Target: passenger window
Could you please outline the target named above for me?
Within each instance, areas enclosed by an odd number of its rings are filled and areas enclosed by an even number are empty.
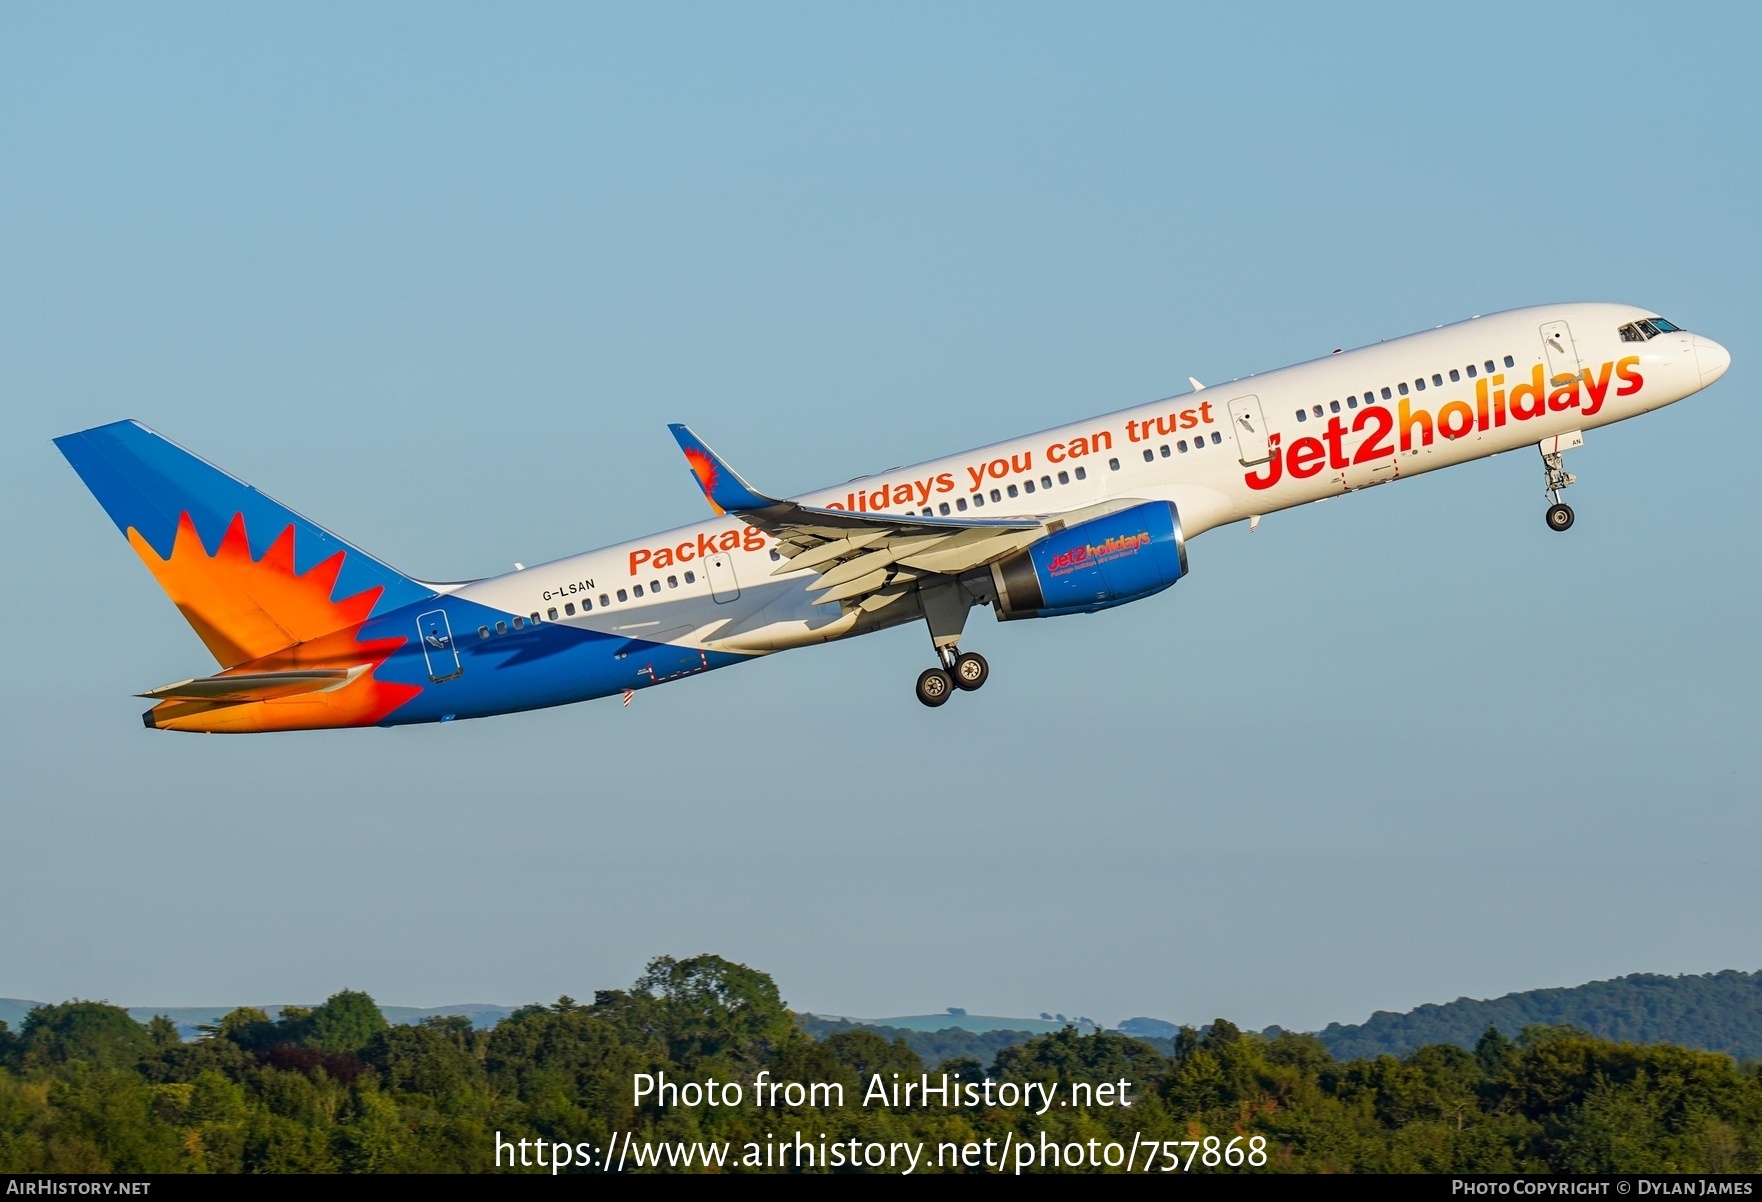
[[[942,502],[938,507],[939,514],[943,516],[948,516],[950,512],[950,505],[946,502]]]
[[[644,594],[644,590],[642,584],[636,584],[631,588],[635,597],[642,597]]]
[[[1081,481],[1086,479],[1086,469],[1080,466],[1075,469],[1075,476],[1076,480]]]
[[[1012,499],[1018,496],[1018,487],[1014,484],[1007,485],[1007,493]]]
[[[1120,465],[1118,458],[1110,458],[1109,465],[1110,470],[1119,471]]]
[[[1061,471],[1058,475],[1058,481],[1060,485],[1065,485],[1069,483],[1069,476],[1067,472]],[[1166,455],[1168,449],[1164,448],[1164,454]]]
[[[1409,395],[1409,390],[1408,385],[1404,382],[1397,384],[1397,389],[1400,395],[1405,396]]]
[[[593,601],[589,598],[584,598],[581,604],[581,611],[585,613],[592,610],[593,606]],[[602,606],[607,603],[606,598],[602,594],[601,599]]]
[[[982,507],[985,503],[985,495],[981,492],[973,495],[972,502],[975,508]]]
[[[1449,375],[1452,382],[1460,382],[1461,377],[1458,369],[1451,369]]]
[[[1152,462],[1155,456],[1152,449],[1146,448],[1143,453],[1143,457],[1146,462]]]
[[[576,612],[576,607],[573,601],[565,604],[564,610],[565,616],[574,616]]]
[[[609,606],[611,602],[610,597],[606,594],[601,594],[599,598],[599,603],[602,608]],[[687,572],[687,579],[689,583],[691,578],[691,574]]]
[[[660,583],[658,580],[650,581],[650,589],[651,593],[658,594],[660,590]]]
[[[965,512],[968,507],[968,501],[964,498],[957,498],[955,504],[957,510]]]
[[[556,608],[553,607],[548,609],[546,614],[547,620],[554,621],[558,619],[558,612]]]
[[[1052,486],[1052,479],[1048,476],[1043,476],[1040,481],[1042,489],[1046,490],[1050,490]]]
[[[1514,358],[1510,355],[1506,355],[1503,360],[1505,367],[1510,368],[1514,367]]]
[[[498,620],[496,623],[496,631],[498,635],[506,634],[508,630],[506,622]]]
[[[679,583],[677,575],[669,575],[667,578],[667,583],[669,588],[677,588]]]
[[[1391,399],[1391,390],[1386,386],[1380,389],[1381,398],[1385,400]]]
[[[1000,491],[994,488],[990,492],[990,498],[993,503],[997,503],[1001,501],[1002,495]],[[1011,495],[1014,495],[1012,490]]]
[[[1318,404],[1313,407],[1313,415],[1319,419],[1324,415],[1323,407]]]
[[[1186,453],[1188,450],[1188,445],[1186,440],[1180,440],[1177,444],[1177,450],[1181,453]]]
[[[1301,409],[1295,412],[1296,419],[1299,423],[1306,422],[1308,419],[1306,410]]]
[[[523,628],[523,619],[516,615],[512,620],[512,625],[514,630],[517,631]]]
[[[1341,403],[1337,400],[1330,401],[1330,411],[1335,414],[1341,413]]]
[[[1486,373],[1490,374],[1494,373],[1497,369],[1493,360],[1487,360],[1484,365],[1484,369]]]
[[[1172,453],[1171,448],[1168,444],[1164,444],[1159,447],[1161,457],[1168,458]]]
[[[933,512],[931,507],[926,506],[921,511],[921,516],[932,516]]]
[[[1211,433],[1211,441],[1214,445],[1221,444],[1222,440],[1221,432],[1215,431]]]
[[[695,572],[690,570],[689,570],[684,573],[684,580],[687,585],[691,584],[695,582]]]
[[[1466,367],[1466,373],[1469,379],[1475,378],[1477,375],[1477,368],[1471,364]]]
[[[770,550],[769,555],[770,559],[774,562],[778,562],[782,560],[782,557],[779,551],[774,548]]]
[[[1347,405],[1348,409],[1356,409],[1358,402],[1357,395],[1352,395],[1347,398]]]
[[[1441,374],[1437,373],[1434,373],[1431,379],[1434,387],[1442,387],[1443,382]]]
[[[625,602],[629,600],[629,595],[625,589],[621,588],[617,590],[617,600],[621,603]]]
[[[1031,479],[1026,479],[1022,482],[1023,488],[1025,493],[1032,494],[1035,490],[1035,482]]]
[[[479,631],[480,639],[488,639],[490,632],[487,626],[479,626]]]
[[[1422,377],[1415,380],[1415,386],[1417,390],[1422,391],[1426,389],[1426,380]],[[1403,392],[1405,392],[1405,388],[1403,388]]]

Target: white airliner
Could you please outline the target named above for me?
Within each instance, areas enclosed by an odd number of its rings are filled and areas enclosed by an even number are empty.
[[[1563,453],[1583,445],[1585,432],[1685,399],[1720,378],[1731,362],[1723,346],[1633,306],[1581,302],[1505,311],[1424,332],[1185,394],[783,500],[758,493],[683,426],[671,427],[716,516],[704,522],[497,577],[463,583],[427,583],[396,571],[133,421],[66,435],[57,444],[216,657],[222,672],[150,690],[149,728],[237,732],[450,721],[623,694],[767,654],[923,620],[938,662],[917,677],[917,699],[932,707],[987,681],[986,659],[959,646],[971,608],[989,605],[1001,621],[1088,613],[1158,594],[1187,572],[1187,541],[1215,527],[1525,446],[1539,448],[1552,530],[1572,526]]]

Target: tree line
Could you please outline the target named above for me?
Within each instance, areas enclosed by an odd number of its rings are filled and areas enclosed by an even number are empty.
[[[1401,1056],[1337,1060],[1315,1035],[1248,1033],[1221,1019],[1160,1046],[1112,1032],[1063,1030],[997,1049],[988,1063],[963,1055],[928,1064],[905,1040],[854,1027],[811,1035],[797,1023],[768,974],[713,956],[656,959],[630,988],[521,1008],[488,1031],[455,1016],[390,1026],[367,994],[345,990],[314,1009],[235,1010],[190,1043],[163,1017],[142,1025],[116,1006],[80,1000],[35,1008],[15,1033],[0,1027],[0,1172],[481,1172],[493,1168],[495,1135],[603,1145],[618,1131],[649,1139],[746,1141],[797,1128],[827,1137],[939,1142],[1048,1136],[1059,1141],[1265,1137],[1268,1172],[1753,1172],[1762,1167],[1762,1074],[1723,1055],[1668,1045],[1607,1041],[1566,1026],[1531,1026],[1512,1038],[1491,1027],[1470,1048],[1434,1043]],[[860,1106],[872,1075],[914,1077],[926,1071],[1025,1083],[1132,1081],[1132,1108],[1053,1109],[1043,1116],[993,1109]],[[821,1111],[746,1104],[697,1109],[634,1103],[633,1075],[665,1072],[671,1080],[753,1081],[762,1070],[777,1080],[843,1082],[846,1106]]]

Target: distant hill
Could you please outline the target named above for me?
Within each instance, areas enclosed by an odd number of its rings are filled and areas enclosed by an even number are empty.
[[[1729,970],[1714,974],[1674,976],[1638,974],[1571,987],[1534,990],[1487,1000],[1463,998],[1444,1004],[1426,1004],[1406,1013],[1379,1011],[1361,1025],[1332,1024],[1316,1034],[1338,1060],[1401,1054],[1429,1044],[1450,1043],[1469,1048],[1490,1025],[1513,1037],[1530,1025],[1571,1025],[1599,1038],[1640,1043],[1668,1043],[1729,1054],[1741,1060],[1762,1061],[1762,974]],[[944,1013],[867,1020],[802,1013],[797,1023],[816,1038],[861,1026],[889,1039],[902,1038],[929,1064],[966,1056],[990,1065],[998,1050],[1063,1027],[1060,1021]],[[477,1027],[491,1027],[511,1013],[512,1007],[468,1004],[427,1008],[381,1007],[390,1023],[413,1023],[432,1015],[463,1015]],[[196,1037],[198,1026],[215,1024],[231,1007],[132,1007],[128,1012],[142,1023],[157,1013],[170,1016],[186,1039]],[[1123,1021],[1118,1029],[1167,1049],[1178,1027],[1164,1020],[1140,1017]],[[36,1001],[0,998],[0,1019],[16,1032]],[[272,1018],[281,1007],[265,1006]]]
[[[1424,1045],[1446,1043],[1470,1048],[1489,1025],[1512,1037],[1528,1025],[1571,1025],[1599,1038],[1640,1043],[1667,1042],[1731,1055],[1741,1060],[1762,1060],[1762,974],[1729,970],[1713,974],[1673,976],[1638,974],[1566,988],[1550,988],[1510,994],[1489,1001],[1460,998],[1452,1003],[1423,1005],[1405,1014],[1379,1011],[1362,1025],[1331,1024],[1317,1034],[1336,1059],[1402,1054]]]
[[[870,1031],[889,1041],[901,1038],[927,1066],[933,1067],[947,1060],[970,1058],[988,1067],[1001,1049],[1024,1043],[1039,1033],[1025,1030],[990,1028],[976,1031],[948,1024],[937,1030],[923,1030],[883,1024],[885,1020],[874,1022],[824,1016],[803,1012],[796,1015],[797,1025],[811,1037],[822,1040],[838,1032],[857,1029]],[[950,1015],[935,1016],[949,1023]]]
[[[1073,1019],[1066,1021],[945,1013],[903,1016],[871,1019],[843,1019],[847,1021],[872,1026],[927,1032],[954,1028],[976,1033],[1004,1030],[1042,1034],[1049,1034],[1071,1024],[1086,1034],[1096,1029],[1096,1025],[1085,1019]]]
[[[463,1004],[430,1008],[383,1006],[381,1010],[388,1022],[395,1024],[413,1024],[429,1016],[457,1015],[469,1018],[475,1028],[492,1027],[515,1008],[485,1004]],[[217,1024],[222,1017],[236,1007],[218,1006],[214,1007],[130,1007],[126,1010],[135,1020],[144,1023],[156,1015],[164,1015],[171,1019],[184,1039],[193,1039],[201,1034],[199,1026]],[[21,999],[0,998],[0,1022],[5,1022],[16,1033],[29,1010],[43,1003]],[[272,1019],[278,1016],[283,1007],[279,1005],[260,1006]]]

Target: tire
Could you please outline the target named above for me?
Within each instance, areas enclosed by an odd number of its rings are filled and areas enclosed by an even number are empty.
[[[955,690],[954,679],[949,673],[939,668],[926,669],[918,678],[916,685],[916,697],[926,707],[938,707],[946,703]]]
[[[979,653],[967,652],[958,657],[952,675],[954,683],[958,688],[967,691],[976,691],[987,682],[989,674],[988,662]]]
[[[1557,532],[1563,532],[1571,528],[1575,519],[1574,511],[1567,505],[1563,503],[1550,506],[1546,513],[1546,521],[1549,528]]]

